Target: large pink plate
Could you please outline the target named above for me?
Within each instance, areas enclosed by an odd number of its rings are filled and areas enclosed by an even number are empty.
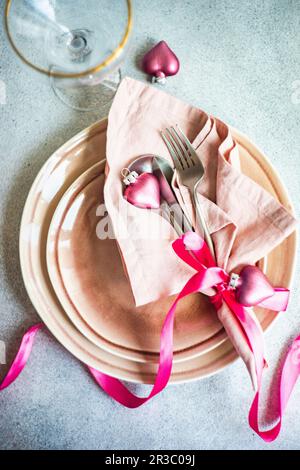
[[[23,277],[29,295],[40,316],[54,336],[75,356],[87,364],[113,376],[132,381],[148,383],[153,381],[156,369],[155,362],[142,362],[126,358],[96,345],[82,334],[66,314],[52,286],[48,273],[46,261],[46,244],[50,223],[57,205],[66,191],[76,179],[95,164],[105,159],[105,146],[107,121],[103,120],[81,132],[53,154],[45,164],[38,175],[30,191],[24,210],[20,233],[20,254]],[[237,131],[233,131],[240,148],[242,170],[272,194],[284,205],[292,210],[287,193],[278,176],[264,155],[245,137]],[[236,355],[228,339],[208,351],[185,360],[175,362],[171,382],[179,382],[191,380],[216,373],[235,359]],[[296,247],[296,234],[291,235],[267,257],[266,272],[274,285],[289,286],[292,276]],[[276,316],[274,312],[258,309],[257,314],[264,330],[270,325]],[[158,314],[157,324],[162,321],[165,310]],[[101,172],[104,168],[104,161],[101,165]]]

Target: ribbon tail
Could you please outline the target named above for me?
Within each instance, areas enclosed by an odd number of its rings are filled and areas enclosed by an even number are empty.
[[[280,288],[275,288],[274,290],[274,294],[270,297],[259,303],[258,306],[278,312],[285,311],[286,311],[288,305],[290,292],[288,289]]]
[[[257,381],[257,386],[259,390],[261,382],[262,375],[265,363],[264,354],[264,341],[263,332],[259,323],[250,309],[245,307],[237,302],[232,291],[225,291],[223,294],[223,298],[230,309],[235,315],[239,322],[247,339],[250,348],[253,354],[255,362],[256,375]]]
[[[154,384],[148,396],[144,397],[139,397],[129,391],[122,382],[115,378],[109,376],[90,367],[88,368],[96,382],[105,392],[115,400],[124,406],[130,408],[137,408],[144,404],[164,389],[168,383],[171,375],[173,359],[173,331],[176,308],[179,301],[184,297],[192,293],[198,292],[201,287],[206,286],[208,282],[205,277],[205,269],[203,273],[197,272],[193,277],[188,280],[186,284],[173,303],[165,318],[160,339],[160,353],[158,370]]]
[[[22,339],[21,344],[14,360],[11,366],[5,377],[0,385],[0,392],[6,388],[14,382],[20,374],[24,368],[29,358],[34,342],[36,334],[40,330],[44,327],[44,323],[38,323],[27,330]]]
[[[259,408],[259,401],[261,389],[263,369],[265,364],[264,355],[264,347],[263,334],[261,329],[254,320],[248,309],[237,303],[230,292],[223,293],[223,297],[228,306],[237,316],[246,334],[255,359],[256,372],[258,388],[251,406],[248,419],[250,427],[266,442],[271,442],[276,439],[281,430],[282,418],[289,399],[295,385],[300,374],[300,335],[294,340],[285,360],[282,371],[280,381],[279,412],[279,420],[273,428],[265,431],[260,431],[258,422]],[[286,295],[282,289],[283,295]]]
[[[283,366],[281,374],[279,388],[280,386],[279,401],[279,421],[273,428],[264,431],[260,431],[259,426],[258,419],[259,405],[260,391],[257,392],[252,403],[249,413],[248,421],[251,428],[266,442],[271,442],[275,440],[280,432],[282,422],[282,418],[292,392],[300,374],[300,336],[298,336],[293,342],[286,356]]]
[[[217,311],[218,317],[220,321],[223,325],[231,342],[238,354],[244,362],[247,368],[252,384],[254,391],[257,391],[258,384],[257,383],[257,378],[255,361],[254,356],[244,331],[238,319],[225,302],[223,302],[220,306]]]

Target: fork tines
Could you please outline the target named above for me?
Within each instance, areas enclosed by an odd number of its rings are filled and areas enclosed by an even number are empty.
[[[164,132],[160,132],[165,143],[174,162],[175,167],[178,171],[195,166],[196,164],[195,158],[194,151],[190,143],[186,138],[180,128],[176,125],[177,129],[173,126],[169,127],[171,128],[166,128]]]

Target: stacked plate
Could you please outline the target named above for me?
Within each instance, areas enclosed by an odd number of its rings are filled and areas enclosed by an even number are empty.
[[[53,334],[69,351],[86,364],[115,377],[135,382],[152,383],[155,377],[158,358],[160,331],[164,317],[174,299],[170,297],[139,308],[135,307],[129,283],[124,272],[116,241],[110,238],[100,239],[101,225],[107,224],[107,215],[103,209],[103,193],[107,120],[102,120],[80,133],[53,154],[40,171],[30,191],[23,213],[20,236],[20,252],[22,272],[28,293],[41,318]],[[212,307],[202,294],[194,294],[183,300],[178,307],[175,324],[174,363],[171,382],[188,381],[215,373],[233,361],[236,355]],[[242,171],[262,186],[290,210],[292,210],[288,196],[278,176],[264,155],[242,134],[232,128],[232,133],[239,146]],[[288,286],[291,279],[296,246],[296,238],[294,233],[269,254],[261,265],[273,285]],[[276,317],[276,313],[258,308],[256,312],[264,330],[268,327]]]

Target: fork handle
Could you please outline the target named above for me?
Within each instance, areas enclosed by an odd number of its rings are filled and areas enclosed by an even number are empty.
[[[198,198],[196,188],[194,188],[193,193],[193,197],[196,213],[196,225],[199,220],[199,222],[203,230],[204,236],[204,238],[207,244],[213,258],[216,262],[216,259],[214,247],[212,239],[210,234],[208,228],[207,224],[202,212]]]

